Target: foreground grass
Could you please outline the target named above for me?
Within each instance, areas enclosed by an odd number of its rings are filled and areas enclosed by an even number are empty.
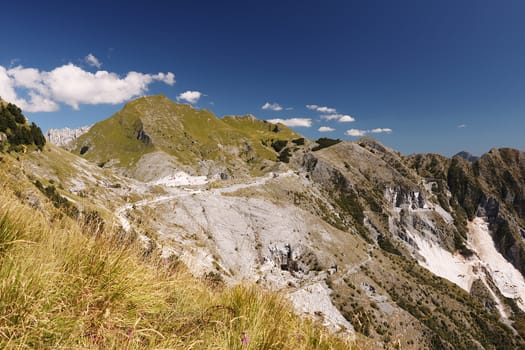
[[[279,295],[246,285],[229,288],[213,285],[190,275],[184,267],[176,262],[167,262],[154,257],[145,258],[135,243],[112,232],[106,232],[82,225],[56,213],[42,212],[22,203],[3,183],[0,192],[0,349],[49,348],[82,349],[351,349],[355,346],[340,337],[329,335],[316,325],[295,316],[290,305]]]

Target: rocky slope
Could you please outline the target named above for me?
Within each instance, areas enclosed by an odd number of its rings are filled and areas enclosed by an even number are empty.
[[[68,128],[56,129],[49,129],[46,134],[46,140],[51,143],[58,146],[66,146],[80,136],[84,134],[90,130],[90,126],[83,126],[83,127],[72,129]]]
[[[144,97],[128,103],[122,110],[111,117],[94,125],[87,134],[81,136],[74,143],[74,152],[81,155],[94,162],[120,169],[123,173],[145,180],[150,180],[180,168],[191,174],[210,175],[222,173],[223,177],[248,174],[260,174],[262,170],[275,166],[275,161],[280,154],[276,150],[280,141],[301,138],[284,125],[273,125],[250,116],[218,118],[209,111],[193,109],[190,105],[178,104],[162,95],[157,96]],[[163,167],[156,167],[160,162]]]
[[[404,156],[370,138],[364,138],[356,142],[321,142],[322,147],[282,126],[259,121],[252,116],[217,118],[209,112],[174,103],[161,96],[133,100],[119,113],[97,124],[74,142],[72,153],[50,146],[43,153],[31,153],[23,161],[25,166],[43,185],[58,184],[59,192],[83,211],[97,211],[106,223],[120,226],[123,232],[141,238],[146,253],[181,259],[196,274],[234,284],[245,280],[286,293],[298,311],[322,322],[330,329],[368,338],[370,348],[435,349],[513,349],[525,347],[525,285],[524,220],[525,154],[517,150],[495,149],[472,163],[458,157],[450,159],[434,154]]]

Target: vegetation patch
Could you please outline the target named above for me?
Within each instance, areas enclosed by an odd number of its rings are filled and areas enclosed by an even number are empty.
[[[324,137],[317,140],[316,139],[317,146],[314,147],[313,146],[312,151],[316,151],[332,146],[341,142],[343,141],[339,139],[335,139],[325,138]]]
[[[0,104],[0,152],[5,148],[9,151],[22,151],[25,149],[21,146],[34,146],[41,151],[46,142],[45,138],[40,128],[34,123],[28,124],[26,117],[22,113],[21,109],[13,104],[9,103],[6,105]]]
[[[377,240],[379,247],[389,253],[400,256],[402,255],[401,253],[388,238],[382,235],[379,235]]]
[[[463,160],[460,160],[454,157],[448,170],[447,179],[449,188],[454,197],[465,212],[469,220],[473,219],[479,203],[483,195],[481,187],[476,179],[466,173],[466,169],[462,165]]]
[[[296,138],[298,139],[293,139],[292,142],[297,145],[300,146],[300,145],[304,145],[305,143],[305,138]]]
[[[280,153],[287,145],[288,141],[284,140],[277,140],[273,142],[272,141],[271,147],[278,153]]]
[[[289,160],[291,156],[291,153],[289,148],[284,148],[280,153],[278,157],[278,160],[285,163],[289,163]]]
[[[62,210],[65,214],[73,218],[77,218],[79,215],[79,211],[77,207],[64,197],[59,194],[54,185],[44,186],[42,184],[39,180],[36,180],[34,184],[47,198],[49,198],[55,207]]]

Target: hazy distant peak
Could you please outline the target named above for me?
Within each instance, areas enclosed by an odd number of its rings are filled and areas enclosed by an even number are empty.
[[[465,151],[461,151],[454,155],[452,158],[459,157],[467,161],[472,162],[473,162],[479,159],[479,157],[477,156],[472,155],[470,152]]]

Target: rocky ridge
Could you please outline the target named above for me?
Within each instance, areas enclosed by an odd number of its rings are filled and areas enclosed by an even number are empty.
[[[61,129],[49,129],[46,133],[46,140],[51,143],[58,146],[65,146],[77,139],[80,136],[88,132],[91,126],[83,126],[83,127],[71,129],[66,127]]]
[[[75,141],[72,154],[56,148],[47,153],[30,155],[25,164],[43,182],[50,180],[63,186],[65,195],[78,205],[88,202],[96,206],[106,219],[142,241],[147,252],[182,260],[196,275],[213,276],[233,284],[248,280],[287,293],[298,311],[320,320],[332,329],[364,336],[370,339],[374,348],[432,349],[519,348],[524,346],[525,322],[522,296],[525,288],[518,279],[523,274],[525,158],[523,152],[506,149],[495,149],[473,162],[430,154],[405,156],[368,137],[355,142],[341,142],[319,149],[316,143],[278,126],[247,117],[216,118],[208,112],[196,112],[189,107],[166,102],[164,96],[136,100],[115,116],[97,125]],[[209,135],[212,142],[203,141],[202,135]],[[188,154],[183,147],[193,147]],[[68,159],[68,165],[59,162]]]

